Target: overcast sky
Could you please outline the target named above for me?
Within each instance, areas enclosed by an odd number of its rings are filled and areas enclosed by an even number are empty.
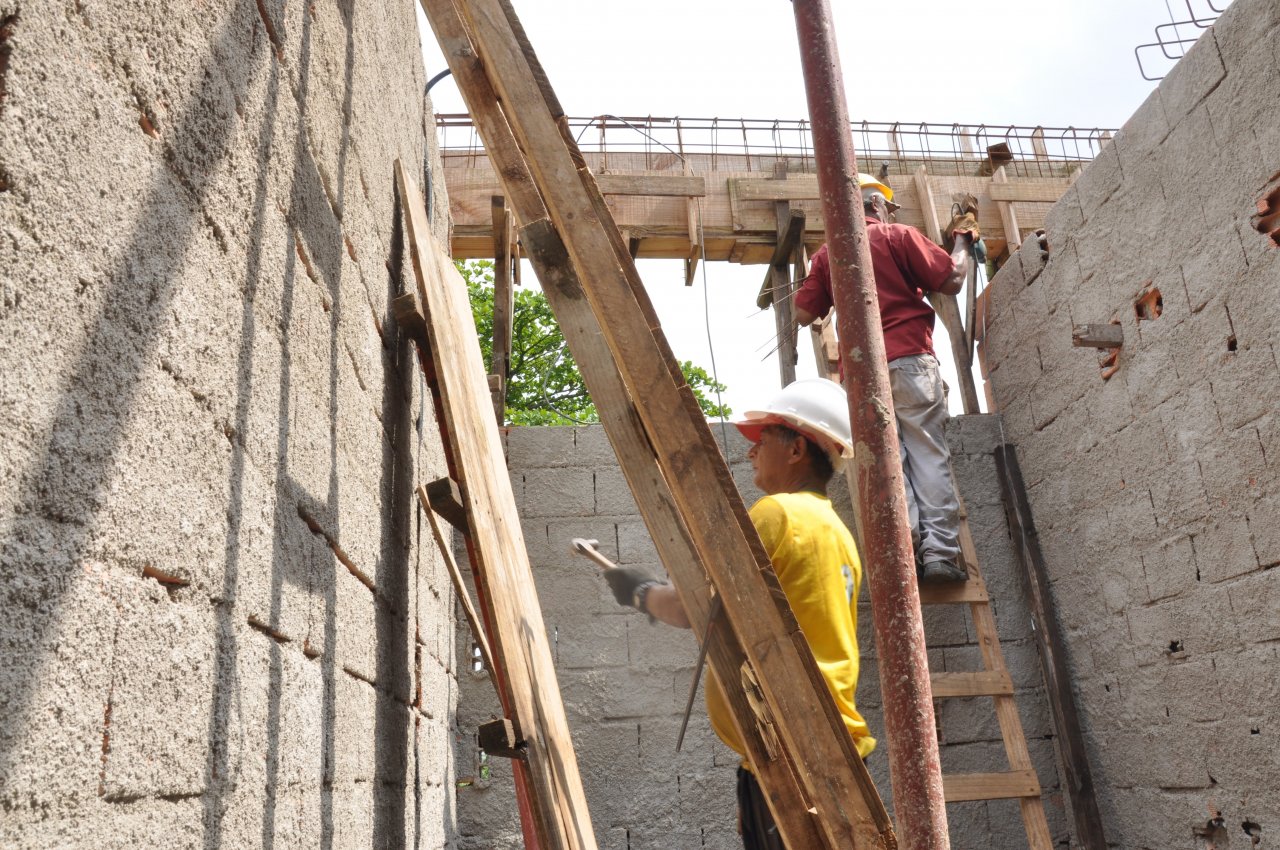
[[[1072,4],[998,0],[969,4],[928,0],[863,3],[834,0],[833,7],[851,119],[881,122],[1119,128],[1156,86],[1140,75],[1133,48],[1155,40],[1154,27],[1171,21],[1211,15],[1206,0],[1076,0]],[[771,119],[807,119],[792,6],[785,0],[644,0],[512,0],[565,112],[575,117],[606,114]],[[775,360],[762,361],[774,335],[772,314],[751,315],[765,267],[718,262],[706,265],[711,305],[711,352],[704,320],[703,279],[686,289],[681,262],[646,260],[638,264],[677,356],[710,367],[713,350],[720,379],[729,386],[726,400],[738,413],[767,399],[779,386]],[[444,80],[431,91],[437,113],[466,112],[453,80]],[[427,75],[436,74],[446,66],[423,15],[419,13]],[[801,374],[814,373],[806,337],[801,337]],[[944,333],[934,341],[945,370],[951,359]],[[1164,73],[1164,66],[1149,60],[1148,75]]]

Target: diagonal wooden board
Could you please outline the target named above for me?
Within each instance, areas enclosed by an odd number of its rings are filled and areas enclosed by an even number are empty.
[[[557,318],[596,403],[604,425],[664,564],[669,565],[684,607],[698,635],[706,634],[711,609],[710,590],[684,521],[676,509],[669,488],[652,455],[652,447],[586,297],[560,236],[550,221],[525,162],[451,0],[421,0],[471,113],[502,173],[505,188],[520,219],[532,223],[522,228],[521,241],[555,310]],[[764,787],[792,850],[828,847],[817,829],[789,753],[772,760],[745,693],[740,689],[729,689],[725,694],[759,780]],[[713,669],[731,672],[731,682],[746,662],[745,652],[731,630],[721,630],[708,651]]]
[[[399,159],[395,170],[419,295],[426,313],[429,339],[477,560],[476,576],[485,586],[495,653],[503,659],[507,675],[504,681],[515,724],[526,745],[526,762],[532,786],[540,843],[545,850],[593,850],[597,847],[559,689],[492,407],[479,343],[464,281],[445,252],[430,234],[423,198]]]
[[[600,195],[571,139],[562,135],[558,122],[561,113],[507,6],[499,0],[471,0],[456,6],[466,20],[476,49],[458,58],[460,65],[474,69],[478,57],[505,110],[505,118],[525,152],[553,227],[560,233],[596,321],[593,330],[603,335],[654,451],[648,464],[656,464],[689,531],[700,565],[720,593],[735,636],[747,655],[745,670],[759,678],[769,722],[777,728],[829,847],[888,846],[894,841],[883,807],[825,690],[819,671],[790,611],[695,399],[681,378],[632,263]],[[434,27],[456,7],[445,0],[423,2]],[[723,682],[739,681],[738,669],[717,669]],[[679,587],[681,580],[677,565],[667,563]],[[633,485],[647,470],[626,473]],[[513,198],[528,187],[507,186]],[[685,570],[684,580],[706,581]]]

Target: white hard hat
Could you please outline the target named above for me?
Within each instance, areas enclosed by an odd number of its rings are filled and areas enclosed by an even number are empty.
[[[853,449],[847,396],[843,386],[822,377],[796,380],[783,389],[767,403],[764,409],[746,411],[744,420],[734,423],[740,432],[753,443],[760,441],[762,429],[770,425],[783,425],[793,429],[815,442],[828,453],[834,466],[839,468],[844,459],[853,457]]]

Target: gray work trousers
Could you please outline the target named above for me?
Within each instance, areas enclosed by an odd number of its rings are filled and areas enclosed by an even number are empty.
[[[896,415],[912,538],[918,560],[923,563],[945,559],[959,565],[959,545],[958,541],[959,507],[950,472],[949,449],[944,434],[944,425],[948,415],[945,394],[936,358],[928,353],[897,358],[888,364],[890,383]]]

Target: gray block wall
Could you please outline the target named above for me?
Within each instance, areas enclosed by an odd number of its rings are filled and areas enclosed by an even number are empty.
[[[412,3],[236,1],[168,4],[0,0],[0,846],[11,848],[443,847],[454,831],[450,720],[456,692],[449,584],[436,552],[421,537],[411,485],[443,468],[438,438],[413,357],[390,318],[387,301],[412,280],[391,175],[396,156],[422,174],[432,127]],[[433,202],[437,236],[448,236],[442,180]]]
[[[603,553],[618,563],[665,574],[601,426],[575,428],[517,427],[507,435],[508,464],[592,816],[600,846],[614,850],[741,847],[736,830],[735,774],[739,758],[711,733],[700,691],[681,754],[674,751],[680,720],[693,673],[698,647],[692,633],[649,623],[644,616],[618,606],[592,563],[568,551],[573,537],[596,538]],[[1009,541],[992,452],[1001,437],[999,417],[954,418],[949,427],[957,476],[968,505],[976,545],[993,598],[1006,660],[1014,680],[1029,747],[1046,792],[1046,808],[1055,838],[1067,841],[1060,782],[1038,660]],[[482,782],[474,729],[501,713],[488,675],[460,674],[456,761],[460,779],[471,782],[457,792],[461,848],[516,848],[522,846],[509,764],[500,759],[489,760],[489,778]],[[946,700],[940,709],[944,771],[987,772],[1008,769],[991,699]],[[1027,841],[1016,802],[961,803],[948,807],[955,850],[1024,848]],[[968,606],[927,607],[925,617],[933,670],[979,670],[979,654]],[[887,804],[891,798],[871,617],[865,581],[859,606],[860,645],[864,666],[856,701],[882,743],[868,764]],[[752,484],[746,441],[731,427],[721,434],[732,471],[748,504],[762,495]],[[459,617],[458,667],[468,670],[471,637]],[[847,522],[852,523],[847,489],[838,477],[831,496]]]
[[[1280,250],[1257,216],[1280,186],[1280,6],[1271,0],[1237,0],[1176,67],[1055,207],[1047,220],[1048,260],[1028,244],[992,281],[988,332],[981,351],[994,399],[1022,464],[1063,627],[1110,841],[1120,848],[1200,848],[1211,812],[1222,812],[1232,845],[1252,846],[1241,825],[1259,823],[1264,836],[1280,826],[1280,658],[1276,653],[1280,630],[1280,439],[1280,306]],[[1117,372],[1105,379],[1096,350],[1071,348],[1071,325],[1114,321],[1124,327]],[[1140,318],[1138,302],[1155,287],[1163,306],[1158,318]]]

